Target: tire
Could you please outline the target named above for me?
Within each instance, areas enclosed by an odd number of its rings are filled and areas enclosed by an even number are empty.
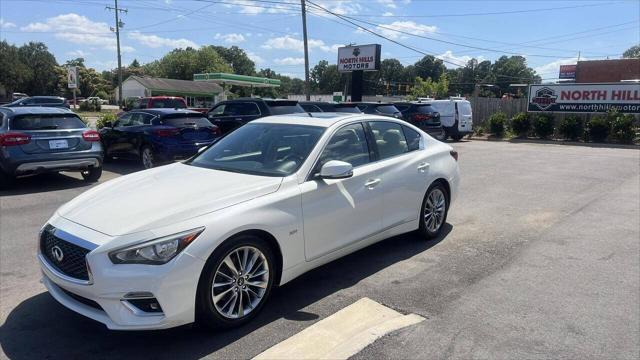
[[[0,190],[4,190],[10,188],[14,181],[14,177],[13,177],[1,170],[0,171]]]
[[[439,181],[430,186],[426,193],[421,206],[420,215],[420,222],[419,231],[421,235],[428,239],[431,239],[439,236],[446,221],[449,205],[448,194],[446,189]],[[432,203],[440,204],[440,201],[442,201],[441,205],[434,207]]]
[[[140,153],[140,158],[142,165],[145,169],[149,169],[154,167],[157,166],[157,163],[155,154],[150,146],[143,146]]]
[[[209,258],[200,277],[196,301],[196,321],[209,328],[215,329],[236,327],[248,322],[259,313],[269,297],[276,276],[275,259],[272,251],[267,242],[257,236],[243,235],[222,244]],[[244,258],[244,252],[248,252],[245,268],[241,270],[242,264],[240,260]],[[249,266],[254,254],[258,255],[251,268]],[[228,265],[229,261],[233,264],[235,271]],[[247,269],[252,276],[244,274]],[[214,287],[214,282],[221,285]],[[247,295],[251,301],[246,302]],[[238,259],[236,254],[242,254]],[[242,312],[239,310],[242,303]],[[247,281],[251,279],[251,285]]]
[[[455,141],[459,141],[465,136],[463,135],[460,134],[452,136],[452,139]]]
[[[97,182],[101,176],[102,174],[102,167],[90,167],[88,170],[80,172],[84,180],[88,182]]]

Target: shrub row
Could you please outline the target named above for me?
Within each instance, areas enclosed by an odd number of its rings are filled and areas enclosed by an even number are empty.
[[[97,112],[101,111],[101,105],[98,101],[94,100],[90,101],[84,101],[80,103],[79,108],[80,111],[91,112]]]
[[[632,143],[635,137],[634,118],[631,114],[621,114],[615,111],[611,111],[606,114],[593,117],[585,123],[582,119],[574,115],[563,118],[558,124],[557,129],[553,127],[555,122],[552,114],[540,114],[532,115],[522,112],[515,115],[512,119],[508,120],[507,115],[502,112],[494,113],[489,119],[489,132],[496,137],[503,137],[508,130],[518,137],[534,136],[543,139],[548,138],[556,133],[558,138],[576,141],[580,139],[587,141],[602,142],[609,140],[624,143]]]

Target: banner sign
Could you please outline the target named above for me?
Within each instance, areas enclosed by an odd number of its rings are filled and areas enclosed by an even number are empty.
[[[573,64],[574,65],[561,65],[559,71],[559,79],[575,79],[576,77],[576,71],[577,65]]]
[[[68,88],[73,89],[77,88],[78,86],[78,70],[76,66],[70,66],[67,68],[68,74],[67,72],[68,84]]]
[[[337,63],[339,72],[349,72],[361,70],[364,71],[376,71],[380,69],[381,45],[377,44],[367,44],[369,45],[350,46],[338,48],[338,61]]]
[[[640,83],[623,83],[571,84],[529,85],[528,112],[562,112],[585,113],[607,112],[611,109],[615,109],[622,113],[640,113]]]

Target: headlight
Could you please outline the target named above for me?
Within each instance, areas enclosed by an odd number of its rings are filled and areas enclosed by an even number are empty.
[[[109,253],[109,257],[114,264],[145,264],[158,265],[167,263],[179,253],[196,238],[197,238],[204,229],[204,227],[156,239],[129,247],[113,251]]]

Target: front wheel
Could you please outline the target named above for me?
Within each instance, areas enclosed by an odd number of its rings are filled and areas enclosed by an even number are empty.
[[[437,237],[441,232],[446,221],[449,203],[448,205],[447,191],[441,183],[435,183],[430,186],[422,202],[419,232],[425,237],[429,239]]]
[[[457,135],[453,135],[452,138],[454,141],[460,141],[463,137],[463,135],[459,134]]]
[[[261,310],[269,295],[275,278],[274,257],[273,253],[266,242],[260,238],[253,236],[242,236],[228,242],[215,251],[205,266],[199,283],[197,300],[198,316],[198,321],[211,328],[226,328],[239,326],[251,320]]]
[[[84,180],[88,182],[94,182],[98,181],[101,176],[102,172],[102,167],[92,167],[87,170],[81,172],[81,174]]]

